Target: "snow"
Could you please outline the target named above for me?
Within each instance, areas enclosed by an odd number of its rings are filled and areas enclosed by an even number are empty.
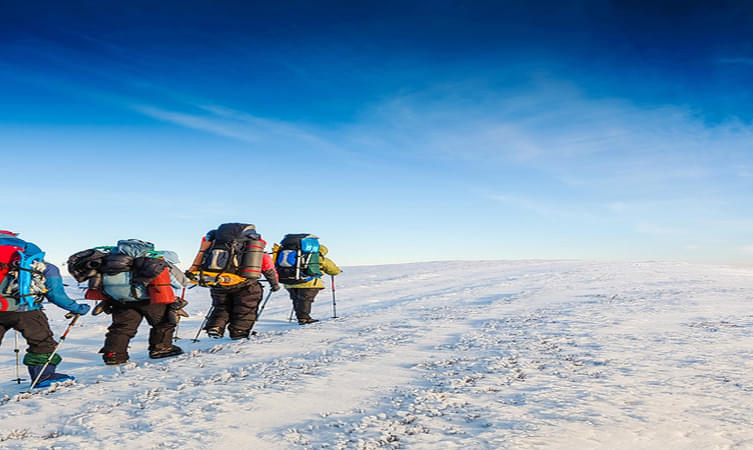
[[[260,333],[249,341],[211,340],[190,341],[208,308],[209,292],[199,287],[188,292],[190,318],[181,322],[179,344],[187,354],[163,360],[149,360],[146,351],[148,328],[144,323],[130,347],[131,362],[121,367],[103,366],[98,351],[110,319],[106,315],[82,317],[64,344],[60,371],[77,376],[76,382],[27,394],[14,381],[13,331],[6,333],[0,349],[0,447],[9,448],[432,448],[663,448],[753,448],[753,269],[665,262],[487,261],[483,262],[446,262],[347,268],[337,279],[338,319],[331,319],[331,291],[321,291],[312,314],[325,321],[303,327],[287,321],[291,303],[283,291],[274,294],[255,329]],[[62,311],[51,305],[46,309],[57,337],[67,326]]]

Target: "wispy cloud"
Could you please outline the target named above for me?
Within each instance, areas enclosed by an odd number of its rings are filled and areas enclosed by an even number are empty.
[[[517,166],[538,170],[563,183],[575,186],[619,185],[654,186],[676,181],[697,182],[715,175],[719,165],[746,164],[751,160],[750,146],[753,141],[753,127],[735,120],[711,126],[691,110],[679,106],[641,107],[624,100],[588,97],[570,84],[554,83],[508,93],[490,91],[485,94],[467,86],[457,86],[401,96],[379,105],[363,115],[349,131],[352,138],[377,151],[388,153],[408,152],[428,159],[480,165],[487,168]],[[482,98],[477,103],[469,99]]]
[[[487,196],[490,200],[518,209],[520,209],[532,212],[540,216],[550,218],[560,216],[561,212],[543,203],[519,195],[503,194],[491,194]]]
[[[204,131],[222,136],[240,140],[246,142],[255,143],[260,140],[257,130],[251,127],[242,127],[220,121],[213,117],[207,117],[162,109],[157,107],[145,105],[134,105],[132,109],[154,119],[171,123],[192,129]]]
[[[688,230],[680,227],[655,223],[645,222],[640,222],[635,227],[635,231],[642,234],[661,236],[675,236],[687,234]]]
[[[753,66],[753,58],[749,57],[734,57],[730,58],[722,58],[718,61],[723,64],[735,64]]]

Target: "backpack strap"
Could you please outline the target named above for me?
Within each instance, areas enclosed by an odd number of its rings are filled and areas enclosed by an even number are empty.
[[[42,263],[45,253],[41,251],[35,254],[29,255],[22,253],[19,262],[19,271],[18,275],[19,289],[19,297],[27,302],[31,307],[35,302],[37,293],[31,293],[32,281],[32,276],[34,273],[43,277],[43,273],[41,271],[34,269],[34,263],[38,262]]]

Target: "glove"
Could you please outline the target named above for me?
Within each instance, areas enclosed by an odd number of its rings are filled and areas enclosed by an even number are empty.
[[[75,305],[71,307],[70,312],[79,315],[84,315],[89,312],[90,309],[90,305],[83,303],[76,303]]]
[[[181,317],[189,317],[189,314],[185,312],[183,308],[188,305],[188,302],[183,299],[176,297],[175,302],[169,305],[168,308],[170,312],[174,312],[176,316],[176,322]]]
[[[185,276],[189,279],[195,281],[197,280],[197,275],[188,270],[187,269],[184,273]]]
[[[104,300],[97,303],[92,312],[92,316],[93,314],[95,316],[104,312],[106,314],[111,314],[112,312],[112,305],[106,300]]]
[[[270,288],[272,292],[276,292],[280,290],[281,288],[279,284],[273,284],[275,285],[271,285]]]

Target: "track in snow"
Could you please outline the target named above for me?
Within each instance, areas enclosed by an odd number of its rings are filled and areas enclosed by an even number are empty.
[[[520,448],[535,447],[622,448],[744,446],[753,444],[751,417],[753,333],[753,270],[669,263],[530,262],[439,263],[349,268],[338,282],[338,308],[342,318],[303,327],[287,323],[290,301],[275,293],[257,328],[261,335],[249,341],[179,341],[187,354],[155,363],[145,358],[147,329],[143,326],[131,347],[133,362],[119,368],[103,367],[97,353],[107,324],[106,316],[87,317],[66,342],[62,371],[70,371],[80,381],[55,391],[19,396],[15,385],[4,383],[0,392],[1,444],[10,448],[101,448],[115,445],[128,448],[438,448]],[[11,341],[7,334],[2,346],[1,378],[14,378]],[[203,314],[208,297],[206,291],[192,290],[190,311]],[[314,312],[321,317],[329,314],[328,290],[315,303]],[[192,334],[202,318],[195,316],[183,324],[183,335]],[[64,328],[62,314],[48,307],[55,331]]]

